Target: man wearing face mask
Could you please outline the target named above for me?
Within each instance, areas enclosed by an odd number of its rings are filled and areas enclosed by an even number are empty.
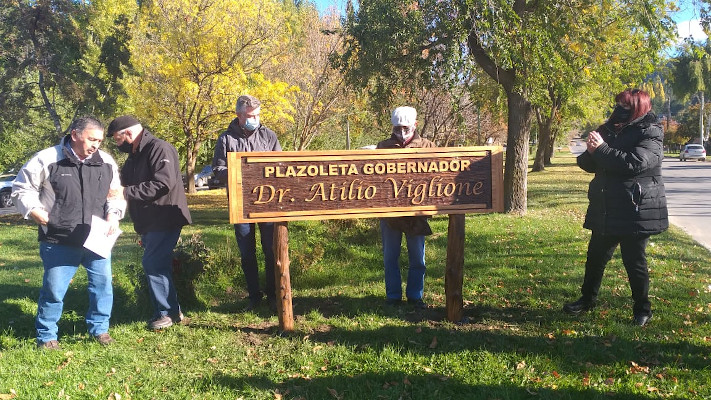
[[[226,131],[219,136],[216,145],[212,164],[215,177],[223,182],[227,180],[227,152],[281,151],[281,146],[275,133],[260,123],[261,102],[255,97],[248,95],[243,95],[238,98],[236,105],[236,112],[237,116],[230,124]],[[265,261],[265,279],[264,292],[260,289],[258,265],[256,251],[256,235],[254,223],[248,224],[234,224],[235,234],[241,257],[241,265],[246,281],[249,299],[246,310],[252,310],[260,304],[265,294],[272,310],[276,310],[276,302],[273,243],[273,223],[259,223],[261,245]]]
[[[173,278],[173,250],[180,236],[182,227],[192,223],[183,186],[177,149],[169,143],[156,137],[141,125],[134,117],[126,115],[116,118],[109,124],[107,136],[113,137],[119,150],[130,155],[121,170],[120,177],[124,195],[135,230],[141,237],[141,242],[144,249],[142,265],[147,278],[154,314],[147,324],[150,330],[159,330],[169,327],[176,323],[185,323],[184,317],[181,311]]]
[[[386,305],[399,305],[402,300],[402,281],[399,263],[401,249],[402,235],[405,234],[408,253],[409,265],[406,289],[407,302],[416,308],[423,309],[429,307],[423,300],[425,269],[425,236],[432,234],[426,216],[410,216],[408,217],[383,218],[380,222],[384,261],[386,294]],[[391,137],[378,143],[377,149],[402,148],[428,148],[435,147],[434,143],[419,136],[416,130],[417,124],[417,111],[411,107],[405,106],[396,108],[391,114],[392,132]]]

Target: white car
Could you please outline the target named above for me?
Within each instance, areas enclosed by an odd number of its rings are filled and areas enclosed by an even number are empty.
[[[202,187],[208,185],[208,181],[212,175],[212,165],[205,165],[200,171],[195,173],[194,175],[195,187]],[[187,187],[187,179],[184,173],[182,177],[184,187]]]
[[[679,158],[680,161],[686,161],[690,159],[697,159],[705,162],[706,157],[706,153],[705,149],[702,145],[698,144],[687,144],[681,151]]]
[[[16,175],[0,175],[0,208],[11,207],[13,204],[11,198],[12,185]]]

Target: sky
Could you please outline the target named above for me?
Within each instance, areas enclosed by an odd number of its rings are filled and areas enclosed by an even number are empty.
[[[678,36],[680,41],[687,37],[692,36],[697,41],[706,39],[706,35],[703,32],[699,24],[699,0],[677,0],[676,3],[680,10],[672,14],[672,17],[677,24]],[[331,8],[335,8],[342,11],[345,8],[346,0],[311,0],[316,6],[320,13],[323,14]]]
[[[699,24],[698,0],[680,0],[676,2],[680,9],[679,11],[672,14],[672,17],[677,24],[678,36],[680,41],[689,36],[693,37],[695,41],[703,40],[707,37],[703,32]]]

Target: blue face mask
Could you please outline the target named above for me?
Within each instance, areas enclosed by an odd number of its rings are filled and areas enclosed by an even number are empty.
[[[247,118],[244,123],[244,129],[248,131],[254,131],[258,128],[260,124],[259,118],[260,117],[256,116],[255,117]]]

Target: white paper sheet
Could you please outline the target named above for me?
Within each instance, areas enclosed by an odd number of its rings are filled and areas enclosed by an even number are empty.
[[[104,258],[109,258],[111,254],[111,250],[122,231],[119,229],[111,235],[107,235],[110,225],[108,221],[96,216],[92,216],[91,228],[88,236],[84,244],[84,247],[89,250]]]

